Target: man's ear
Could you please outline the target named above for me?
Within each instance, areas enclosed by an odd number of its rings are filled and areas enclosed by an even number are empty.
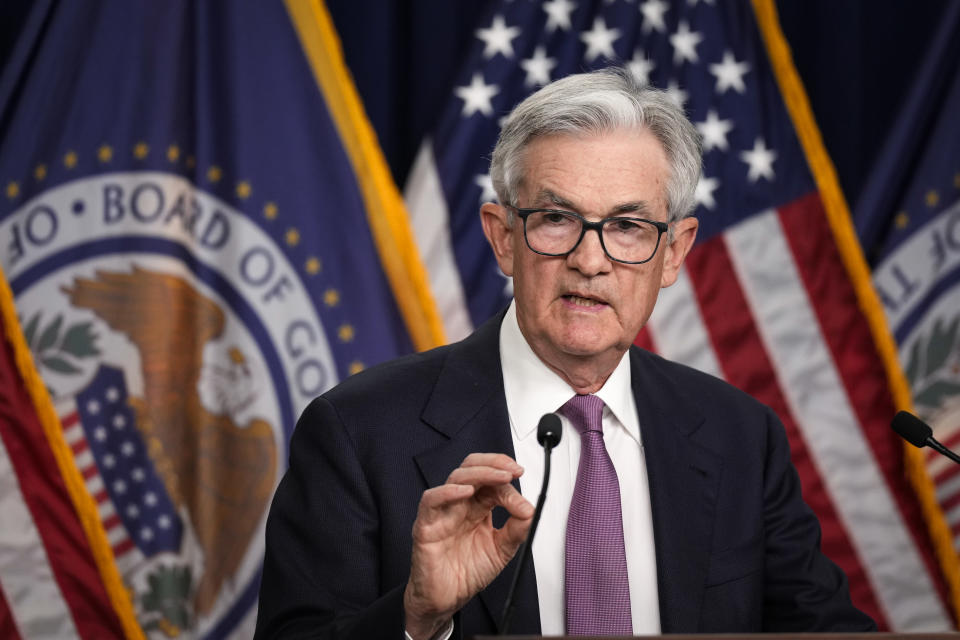
[[[492,248],[501,271],[507,276],[513,276],[514,243],[514,230],[520,222],[516,217],[513,221],[513,227],[509,222],[509,211],[504,207],[498,204],[488,202],[483,204],[480,210],[481,222],[485,236]]]
[[[695,217],[687,217],[673,223],[673,241],[667,244],[665,248],[665,255],[661,279],[661,287],[667,287],[673,284],[677,279],[684,260],[694,244],[699,223]]]

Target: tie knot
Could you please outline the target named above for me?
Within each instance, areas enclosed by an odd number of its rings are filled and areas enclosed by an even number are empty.
[[[560,408],[560,412],[569,419],[581,435],[588,431],[596,431],[602,433],[602,413],[605,402],[596,395],[576,395],[568,401]]]

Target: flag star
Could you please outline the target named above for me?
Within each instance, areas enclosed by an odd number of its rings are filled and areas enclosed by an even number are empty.
[[[596,17],[590,31],[584,31],[579,38],[587,45],[587,49],[584,55],[585,59],[590,62],[601,56],[612,59],[616,57],[613,47],[613,42],[620,37],[621,31],[616,28],[607,29],[605,21],[602,17]]]
[[[492,115],[493,111],[491,100],[493,96],[499,93],[499,88],[495,85],[485,85],[481,72],[476,72],[473,76],[470,86],[458,87],[455,88],[455,94],[464,101],[464,105],[462,115],[468,117],[479,111],[482,114],[488,116]]]
[[[547,57],[545,47],[541,45],[536,48],[532,57],[521,61],[521,66],[526,73],[525,84],[529,87],[548,84],[550,81],[550,72],[557,64],[556,59]]]
[[[669,4],[663,0],[646,0],[640,7],[640,11],[643,16],[642,29],[642,33],[647,34],[653,31],[666,32],[666,24],[664,18],[664,14],[669,9]]]
[[[113,468],[116,464],[116,459],[114,455],[110,454],[106,454],[103,458],[103,463],[106,468]]]
[[[130,441],[124,441],[121,446],[121,452],[124,456],[131,457],[135,454],[135,445]]]
[[[144,481],[146,477],[146,474],[143,468],[139,467],[135,467],[131,472],[131,476],[134,481],[139,483]]]
[[[550,0],[542,5],[543,10],[547,13],[547,22],[545,26],[548,33],[552,33],[558,27],[565,31],[572,28],[570,14],[576,8],[576,4],[570,0]]]
[[[124,429],[126,426],[126,419],[122,414],[118,414],[114,416],[112,423],[115,429],[120,430]]]
[[[677,30],[670,38],[670,42],[674,49],[674,60],[675,64],[680,64],[685,61],[696,63],[700,60],[696,51],[696,46],[703,40],[703,36],[698,32],[690,32],[688,23],[684,20],[680,20]]]
[[[778,153],[767,148],[762,138],[757,138],[752,150],[740,152],[740,158],[749,165],[748,176],[749,182],[757,182],[762,177],[770,181],[774,179],[773,163]]]
[[[489,174],[482,174],[476,176],[474,181],[476,185],[481,187],[482,191],[481,196],[481,202],[493,202],[497,201],[497,196],[492,184],[492,180]]]
[[[87,412],[94,415],[98,413],[100,409],[99,403],[95,400],[90,400],[87,405]]]
[[[142,540],[148,541],[153,540],[154,534],[151,528],[147,527],[143,527],[140,532],[140,536]]]
[[[655,67],[655,63],[647,58],[643,52],[638,49],[635,51],[634,56],[626,65],[639,83],[646,84],[650,84],[649,74]]]
[[[725,93],[728,89],[732,88],[741,94],[746,92],[746,88],[743,77],[750,69],[749,63],[743,62],[737,62],[732,52],[728,50],[724,52],[722,63],[709,65],[709,71],[717,78],[715,90],[721,94]]]
[[[507,27],[504,19],[502,15],[496,15],[493,19],[491,27],[487,29],[480,28],[476,32],[476,36],[484,42],[484,48],[483,55],[485,59],[490,59],[499,53],[508,58],[512,58],[514,55],[512,40],[520,35],[521,31],[520,27]]]
[[[121,495],[125,493],[127,489],[126,483],[122,480],[116,480],[113,485],[114,492]]]
[[[668,84],[667,88],[665,90],[668,98],[679,108],[683,109],[685,104],[688,99],[688,93],[682,89],[680,87],[676,80],[671,79]]]
[[[719,180],[715,178],[708,178],[702,175],[696,187],[694,196],[696,203],[712,210],[716,207],[716,202],[713,193],[719,186]]]
[[[95,439],[100,442],[104,442],[107,439],[108,435],[106,428],[101,425],[95,428],[93,434]]]
[[[715,148],[725,151],[729,148],[727,138],[727,134],[734,128],[733,120],[720,120],[715,110],[709,110],[705,121],[696,123],[696,126],[701,135],[703,144],[703,149],[704,153],[708,152]]]
[[[119,390],[115,387],[111,387],[107,389],[105,395],[106,399],[110,402],[115,402],[119,399],[120,395]]]
[[[129,518],[134,519],[138,518],[140,513],[139,509],[136,504],[130,504],[126,509],[126,513]]]
[[[152,492],[147,492],[144,496],[144,504],[151,507],[156,505],[158,501],[156,494]]]
[[[161,514],[158,519],[158,526],[162,529],[168,529],[171,525],[171,520],[169,516],[165,514]]]

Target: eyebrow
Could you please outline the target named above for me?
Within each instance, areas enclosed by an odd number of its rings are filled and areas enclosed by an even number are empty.
[[[548,189],[542,189],[536,196],[534,202],[539,203],[546,202],[563,209],[579,212],[579,208],[571,201]],[[652,209],[648,203],[644,201],[632,201],[615,205],[611,211],[614,215],[629,213],[652,214]]]

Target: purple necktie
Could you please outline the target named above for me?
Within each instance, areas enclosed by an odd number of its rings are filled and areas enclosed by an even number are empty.
[[[569,635],[628,635],[633,632],[618,477],[604,444],[601,420],[604,404],[599,397],[592,395],[576,395],[559,410],[581,434],[581,454],[566,532],[565,587],[566,630]]]

